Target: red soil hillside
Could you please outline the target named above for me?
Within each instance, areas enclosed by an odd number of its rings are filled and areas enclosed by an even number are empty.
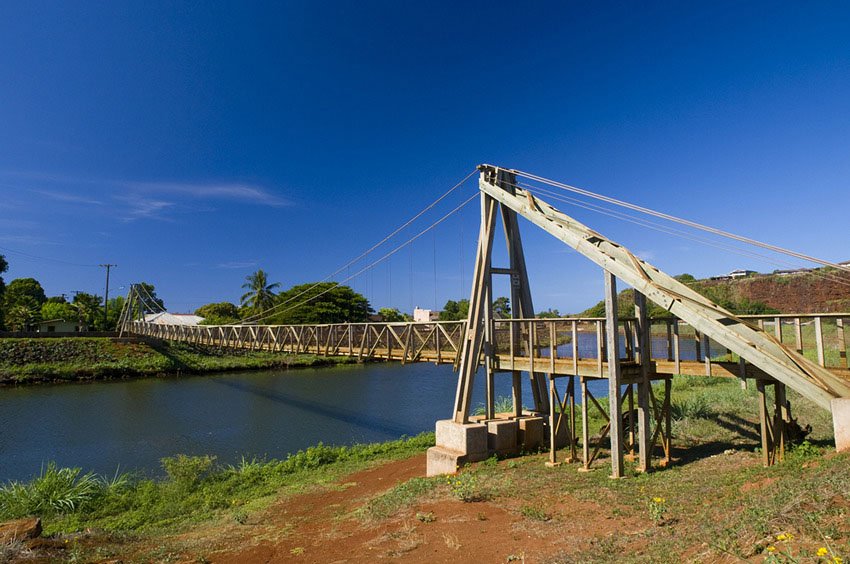
[[[745,278],[730,280],[700,280],[698,284],[722,293],[729,292],[729,297],[736,302],[747,300],[754,302],[762,302],[784,313],[829,313],[850,311],[850,273],[840,272],[834,269],[819,269],[814,271],[790,274],[782,276],[773,274],[769,275],[756,274]]]

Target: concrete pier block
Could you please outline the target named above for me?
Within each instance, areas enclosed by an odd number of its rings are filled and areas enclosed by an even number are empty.
[[[466,456],[469,462],[483,460],[488,457],[488,433],[486,424],[478,423],[461,424],[451,420],[438,420],[436,424],[436,446],[457,452]]]
[[[517,421],[513,420],[492,420],[487,422],[488,436],[488,450],[498,455],[511,455],[518,453],[518,441],[517,439],[519,426]]]
[[[488,424],[479,423],[459,424],[452,420],[439,420],[436,424],[436,446],[428,449],[426,461],[426,472],[427,476],[455,473],[462,464],[484,460],[488,457]]]
[[[837,452],[850,452],[850,398],[836,398],[831,401],[831,408],[833,420],[835,443]]]
[[[534,416],[524,417],[518,419],[519,427],[518,442],[522,449],[528,451],[537,449],[544,445],[546,439],[545,434],[545,422],[543,417]]]

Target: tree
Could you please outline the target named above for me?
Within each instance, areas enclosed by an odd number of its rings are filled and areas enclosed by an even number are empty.
[[[158,297],[154,285],[144,282],[137,283],[139,293],[148,304],[148,307],[145,308],[145,313],[155,313],[166,309],[163,300]]]
[[[469,306],[469,302],[466,298],[456,302],[453,300],[448,300],[440,313],[439,318],[442,321],[466,320],[468,316]]]
[[[388,322],[396,322],[405,321],[404,315],[396,308],[380,308],[377,313],[382,317],[383,321]]]
[[[511,307],[509,298],[503,296],[496,298],[493,302],[493,313],[496,318],[506,319],[511,317]]]
[[[4,321],[4,296],[6,287],[5,282],[2,276],[0,276],[0,329],[1,329],[5,326]],[[0,254],[0,275],[4,274],[8,269],[8,264],[4,256]]]
[[[113,331],[117,329],[119,319],[125,303],[125,297],[120,295],[108,300],[109,304],[106,323],[102,330]]]
[[[65,302],[51,301],[49,300],[41,306],[41,319],[45,321],[56,320],[61,320],[70,322],[77,321],[78,317],[78,310],[72,305]]]
[[[102,298],[96,295],[83,292],[78,292],[73,299],[73,303],[77,310],[78,314],[78,319],[81,326],[85,326],[91,329],[97,329],[102,327]]]
[[[331,282],[297,285],[278,295],[275,301],[279,307],[278,312],[268,318],[269,323],[280,324],[300,324],[361,322],[368,321],[369,314],[373,312],[367,299],[349,287]]]
[[[31,324],[37,321],[38,313],[37,305],[33,299],[25,299],[8,308],[7,321],[12,329],[18,331],[25,331],[29,328]]]
[[[246,283],[242,285],[242,289],[249,289],[241,298],[241,302],[242,306],[247,308],[253,313],[258,313],[268,309],[274,305],[275,301],[275,296],[274,289],[280,287],[280,283],[269,283],[267,273],[260,269],[250,275],[246,276]]]
[[[559,318],[562,316],[557,309],[548,308],[550,309],[537,313],[537,318]]]
[[[195,314],[204,318],[203,325],[224,325],[237,323],[240,319],[239,311],[236,305],[229,302],[221,302],[217,303],[212,303],[202,306],[195,311]]]
[[[35,278],[19,278],[11,281],[5,291],[5,302],[8,306],[12,306],[32,300],[38,308],[48,300],[41,285]]]

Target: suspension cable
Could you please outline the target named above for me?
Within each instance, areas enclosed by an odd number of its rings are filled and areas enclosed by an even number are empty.
[[[793,257],[850,272],[850,268],[845,266],[791,250],[759,241],[751,238],[735,234],[675,216],[593,192],[522,171],[512,170],[516,175],[588,197],[680,224],[696,229],[756,246]]]
[[[385,243],[439,203],[464,184],[478,171],[474,169],[461,180],[443,194],[381,240],[377,243],[327,276],[296,295],[289,298],[288,299],[265,310],[242,319],[241,323],[249,323],[253,321],[267,317],[270,312],[279,308],[309,292],[320,284],[329,280],[361,259],[367,256]],[[346,281],[351,279],[349,276]]]
[[[462,209],[480,195],[477,193],[471,196],[445,215],[406,241],[373,262],[367,265],[347,278],[339,282],[335,282],[325,290],[297,304],[291,306],[278,313],[282,314],[307,304],[338,286],[363,273],[372,269],[421,237],[436,227],[444,221]]]

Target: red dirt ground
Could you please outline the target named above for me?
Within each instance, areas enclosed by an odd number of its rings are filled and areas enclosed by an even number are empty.
[[[338,484],[340,488],[291,497],[274,505],[246,525],[229,528],[214,540],[200,538],[193,532],[191,545],[207,545],[206,560],[218,564],[243,564],[287,562],[344,563],[372,562],[381,558],[408,562],[504,562],[511,558],[524,562],[533,562],[562,551],[571,552],[589,547],[593,540],[608,535],[635,536],[632,550],[640,550],[639,534],[646,524],[632,519],[610,519],[597,503],[577,500],[562,493],[549,521],[532,521],[518,513],[489,502],[464,503],[455,499],[422,502],[404,510],[394,517],[372,524],[351,514],[369,498],[413,477],[424,475],[425,457],[417,457],[394,462],[348,476]],[[415,517],[417,513],[433,514],[434,522],[422,522]]]

